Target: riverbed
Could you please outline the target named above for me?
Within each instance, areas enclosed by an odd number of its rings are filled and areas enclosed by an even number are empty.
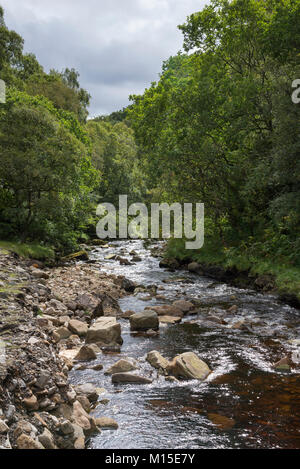
[[[124,343],[120,354],[101,354],[96,361],[104,365],[104,371],[86,370],[73,370],[69,378],[73,384],[88,382],[106,390],[99,398],[105,403],[100,403],[94,412],[95,417],[113,417],[119,424],[118,430],[105,430],[90,440],[90,447],[101,449],[145,449],[300,448],[300,366],[297,362],[297,353],[300,347],[291,341],[300,339],[300,318],[299,311],[280,302],[275,296],[260,294],[251,290],[243,290],[185,271],[170,272],[159,267],[159,258],[153,257],[142,241],[115,241],[106,248],[100,247],[91,252],[90,258],[97,262],[101,271],[124,276],[140,285],[157,288],[156,296],[143,292],[120,299],[121,310],[143,311],[146,306],[168,304],[179,299],[194,300],[198,305],[197,315],[186,316],[179,325],[161,325],[159,337],[134,337],[130,332],[128,320],[120,319]],[[183,352],[194,351],[213,371],[205,382],[189,381],[170,383],[157,373],[145,360],[147,352],[156,350],[169,360]],[[114,386],[104,372],[112,364],[125,356],[137,360],[141,375],[153,378],[152,384]],[[288,354],[294,354],[295,362],[290,371],[277,371],[273,364]],[[132,265],[120,265],[120,261],[110,257],[116,255],[132,262],[133,251],[142,259]],[[246,327],[232,330],[231,325],[244,320]],[[208,320],[208,314],[221,318],[220,323]],[[237,306],[238,310],[234,314],[229,312],[230,306]]]

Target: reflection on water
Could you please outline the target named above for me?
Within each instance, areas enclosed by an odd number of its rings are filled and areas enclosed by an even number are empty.
[[[160,336],[152,338],[131,337],[127,321],[121,320],[124,343],[121,355],[99,355],[97,362],[104,364],[104,370],[120,358],[131,357],[136,359],[143,374],[152,377],[153,384],[140,386],[134,385],[114,387],[103,371],[73,371],[71,378],[74,383],[90,382],[106,389],[106,393],[100,396],[110,400],[108,405],[99,404],[95,412],[96,416],[107,416],[115,418],[119,424],[118,431],[104,431],[91,440],[91,448],[124,449],[142,448],[159,449],[230,448],[300,448],[300,369],[295,366],[289,374],[277,372],[272,366],[275,362],[298,347],[289,344],[290,339],[300,338],[300,319],[299,312],[288,306],[278,303],[274,297],[262,295],[252,291],[241,290],[184,272],[171,273],[159,268],[159,261],[145,249],[141,241],[113,242],[110,248],[99,248],[94,253],[94,258],[98,260],[101,270],[125,276],[144,286],[157,285],[159,294],[167,298],[168,303],[177,299],[194,299],[199,301],[198,315],[186,317],[180,325],[161,327]],[[205,383],[194,381],[178,383],[165,382],[145,361],[145,355],[152,350],[157,350],[169,360],[179,353],[194,351],[209,365],[213,372]],[[154,298],[145,302],[145,293],[121,299],[120,304],[123,310],[142,311],[146,306],[165,303]],[[213,309],[225,319],[225,323],[246,320],[247,328],[234,330],[225,325],[207,321],[207,311]],[[115,260],[104,260],[111,253],[132,260],[130,253],[133,249],[143,260],[134,265],[122,266]],[[227,312],[230,305],[239,305],[239,311],[235,316]]]

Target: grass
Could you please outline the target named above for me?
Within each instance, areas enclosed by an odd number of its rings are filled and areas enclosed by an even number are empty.
[[[34,259],[42,261],[53,260],[55,256],[53,249],[49,247],[43,246],[37,243],[21,244],[23,243],[4,241],[0,241],[0,249],[3,253],[7,253],[11,252],[15,253],[21,257]]]
[[[180,260],[188,260],[195,261],[201,264],[210,265],[217,265],[226,268],[231,268],[235,267],[239,272],[249,272],[249,275],[254,277],[265,275],[271,275],[274,280],[276,289],[281,294],[290,294],[295,295],[300,303],[300,267],[294,266],[287,261],[282,260],[278,261],[276,257],[270,258],[262,258],[249,253],[241,248],[240,250],[226,250],[216,241],[208,240],[202,249],[197,251],[186,251],[183,240],[177,240],[173,239],[169,241],[166,253],[166,257],[172,258],[176,258]]]

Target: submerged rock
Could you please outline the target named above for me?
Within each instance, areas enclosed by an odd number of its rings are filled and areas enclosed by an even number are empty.
[[[220,429],[223,430],[228,430],[234,427],[235,423],[237,423],[233,419],[219,414],[209,413],[208,416],[209,420]]]
[[[96,418],[95,420],[97,427],[103,428],[114,429],[118,429],[118,427],[119,427],[117,422],[111,418],[106,417],[102,417],[100,418]]]
[[[159,318],[159,322],[163,324],[177,324],[181,322],[182,320],[182,318],[181,317],[169,316],[160,316]]]
[[[185,300],[180,300],[173,302],[173,306],[180,309],[184,314],[189,313],[194,307],[193,303],[190,302]]]
[[[278,371],[290,371],[291,367],[291,360],[288,358],[290,357],[284,357],[272,366]]]
[[[136,384],[151,384],[152,380],[148,378],[130,373],[118,373],[113,375],[112,376],[112,383],[115,384],[131,384],[129,383]]]
[[[184,315],[183,311],[177,307],[172,305],[162,305],[160,306],[147,307],[145,310],[145,311],[149,309],[156,312],[158,315],[159,316],[169,316],[178,317],[182,318]]]

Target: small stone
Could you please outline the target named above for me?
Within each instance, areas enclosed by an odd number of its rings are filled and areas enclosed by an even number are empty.
[[[40,339],[33,337],[32,337],[28,340],[28,344],[32,346],[33,346],[40,342]]]
[[[103,405],[108,405],[110,401],[109,399],[103,399],[98,402]]]
[[[45,272],[39,269],[34,269],[32,272],[32,276],[39,279],[49,279],[49,274],[48,274]]]
[[[36,381],[35,386],[40,389],[44,389],[49,383],[50,379],[50,375],[48,372],[44,372],[43,374],[42,372]]]
[[[73,426],[70,421],[66,420],[60,424],[60,429],[63,434],[66,435],[74,434],[74,430]]]
[[[4,434],[8,432],[9,431],[9,427],[7,425],[4,421],[0,419],[0,434]]]
[[[91,369],[95,371],[99,371],[103,370],[103,366],[102,364],[98,364],[98,365],[93,366]]]
[[[34,411],[38,410],[39,408],[38,400],[37,400],[36,396],[32,395],[32,396],[23,400],[23,403],[27,409],[27,410]]]

